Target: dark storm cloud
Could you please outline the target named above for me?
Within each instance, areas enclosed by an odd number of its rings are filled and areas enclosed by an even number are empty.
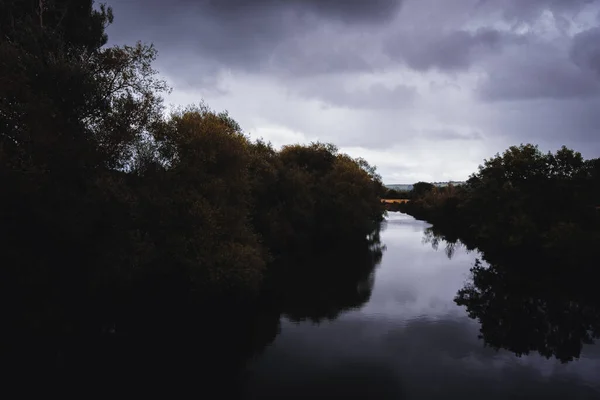
[[[490,6],[501,10],[503,17],[507,20],[517,22],[526,22],[538,17],[543,12],[546,10],[556,13],[577,13],[584,7],[595,2],[597,0],[479,0],[479,5],[483,7]]]
[[[411,0],[253,0],[176,0],[169,2],[154,0],[141,1],[113,0],[117,22],[110,32],[113,39],[130,41],[140,38],[156,44],[161,54],[160,63],[170,63],[170,69],[176,69],[175,79],[181,84],[192,82],[206,84],[217,71],[228,70],[277,75],[285,78],[345,72],[371,72],[403,64],[416,71],[435,69],[444,72],[464,71],[491,54],[502,52],[505,47],[525,43],[528,37],[485,26],[475,30],[466,30],[460,25],[467,21],[463,14],[473,21],[495,15],[514,21],[527,21],[547,10],[554,12],[557,19],[563,13],[577,13],[592,0],[458,0],[452,2]],[[190,79],[177,63],[182,54],[186,55],[185,68],[204,78]],[[384,47],[380,58],[374,55],[378,47]],[[352,42],[357,36],[368,37],[362,41]],[[427,18],[423,21],[412,21],[413,17]],[[456,26],[445,25],[453,22],[460,24]]]
[[[539,144],[541,149],[554,151],[563,145],[579,151],[587,158],[597,158],[600,154],[600,97],[584,99],[577,98],[554,100],[540,100],[524,102],[503,102],[492,105],[496,112],[488,121],[488,127],[486,133],[497,138],[502,137],[505,146],[528,142]]]
[[[346,23],[378,23],[388,21],[393,18],[401,4],[402,0],[371,0],[367,1],[361,0],[289,0],[283,1],[277,0],[186,0],[187,4],[195,4],[216,15],[220,15],[226,18],[236,14],[243,15],[249,12],[274,13],[292,9],[297,13],[306,13],[329,19],[337,19]]]
[[[596,27],[580,33],[574,37],[570,53],[571,58],[574,63],[584,71],[590,71],[596,74],[600,79],[600,28]]]
[[[141,2],[137,1],[116,0],[112,3],[116,14],[115,25],[109,29],[110,38],[116,42],[130,41],[142,38],[146,41],[155,43],[162,58],[179,58],[183,52],[190,59],[196,56],[196,70],[202,73],[210,73],[215,67],[252,72],[268,72],[286,75],[330,73],[343,71],[370,70],[371,66],[361,55],[360,49],[339,46],[339,36],[308,42],[298,39],[329,26],[338,26],[338,30],[359,26],[376,28],[391,21],[400,9],[403,0],[292,0],[288,1],[268,0],[247,1],[239,0],[178,0],[171,2],[153,0]]]
[[[557,99],[588,98],[600,95],[600,28],[594,28],[575,35],[570,44],[564,47],[540,43],[518,49],[508,55],[505,60],[501,60],[488,68],[488,78],[481,86],[479,92],[482,99],[488,101],[508,100]]]
[[[338,42],[335,47],[328,43],[307,43],[306,39],[305,41],[291,39],[284,45],[277,47],[270,56],[268,64],[263,63],[263,67],[267,68],[273,73],[288,76],[292,75],[298,77],[357,71],[371,71],[377,67],[363,54],[354,51],[351,43]]]
[[[446,26],[443,11],[438,14],[429,12],[431,20],[427,22],[427,29],[410,24],[410,29],[403,30],[387,39],[384,48],[386,52],[391,58],[403,62],[413,70],[422,71],[434,69],[444,72],[464,71],[492,54],[501,53],[506,47],[527,45],[534,35],[533,34],[517,33],[511,29],[519,28],[537,18],[545,11],[551,11],[557,25],[566,22],[564,15],[574,15],[581,11],[583,7],[597,0],[460,0],[454,4],[465,14],[470,17],[462,22],[475,22],[479,19],[485,20],[496,13],[507,22],[518,24],[502,31],[491,27],[481,27],[475,30],[466,30],[458,26]],[[433,7],[436,2],[430,1],[426,6]],[[437,6],[443,7],[440,1]]]
[[[480,99],[487,101],[507,101],[553,99],[588,98],[600,95],[600,86],[595,77],[583,72],[576,67],[565,62],[554,64],[552,62],[535,64],[522,60],[522,62],[514,63],[508,69],[493,71],[479,90]]]
[[[468,69],[477,58],[489,52],[501,50],[505,44],[518,43],[525,41],[525,37],[509,34],[492,29],[483,28],[473,32],[458,30],[447,34],[443,33],[435,36],[427,36],[416,32],[409,34],[404,33],[396,38],[390,38],[385,47],[388,54],[393,58],[404,61],[411,68],[417,70],[428,70],[434,68],[444,71],[451,71]]]
[[[428,0],[422,1],[422,5],[413,0],[413,2],[406,1],[406,5],[412,5],[411,11],[416,13],[419,18],[416,22],[411,20],[411,15],[403,15],[407,26],[387,38],[384,45],[384,50],[392,59],[402,62],[413,70],[422,71],[434,69],[444,72],[464,71],[492,55],[499,55],[506,47],[526,45],[537,36],[527,27],[545,12],[550,12],[555,24],[561,29],[566,30],[570,26],[567,18],[578,14],[588,5],[598,0],[458,0],[451,2]],[[502,30],[492,27],[493,23],[505,21],[511,24]],[[481,26],[477,29],[465,29],[464,25],[474,24],[476,26],[483,23],[491,26]]]

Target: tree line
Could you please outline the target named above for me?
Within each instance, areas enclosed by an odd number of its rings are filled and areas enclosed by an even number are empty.
[[[439,188],[421,182],[418,194],[413,192],[413,199],[410,203],[401,205],[401,210],[440,227],[452,226],[453,231],[460,231],[461,237],[476,243],[478,247],[492,246],[517,247],[524,245],[553,248],[560,254],[560,248],[574,242],[597,243],[600,223],[600,158],[585,160],[579,152],[563,147],[554,153],[542,153],[536,145],[528,144],[508,148],[505,152],[485,161],[464,185]]]
[[[106,27],[114,20],[112,9],[103,5],[94,8],[93,1],[43,0],[7,0],[0,4],[0,181],[3,193],[0,205],[0,239],[2,244],[1,291],[12,306],[5,318],[16,331],[70,333],[115,331],[116,317],[131,304],[161,303],[155,299],[176,298],[186,302],[218,298],[225,303],[258,296],[266,277],[286,259],[301,260],[340,244],[367,248],[384,215],[380,197],[384,189],[377,171],[364,160],[342,154],[333,144],[288,145],[279,150],[261,140],[252,140],[227,112],[216,112],[203,103],[166,112],[161,97],[170,90],[152,66],[157,54],[153,45],[107,46]]]

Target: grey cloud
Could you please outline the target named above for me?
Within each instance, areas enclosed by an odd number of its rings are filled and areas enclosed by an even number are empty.
[[[566,38],[557,43],[551,44],[539,41],[528,43],[520,48],[513,49],[505,58],[489,65],[486,69],[488,77],[479,88],[478,93],[481,100],[488,101],[512,101],[519,100],[588,98],[600,96],[600,28],[596,27],[576,34],[569,42]],[[548,4],[566,9],[570,7],[576,11],[578,7],[591,2],[585,1],[574,2],[570,4],[558,1],[547,1],[537,0],[538,4]]]
[[[546,64],[538,67],[533,67],[526,65],[514,70],[500,71],[493,73],[479,91],[480,98],[486,101],[504,101],[550,99],[562,99],[597,96],[600,92],[600,87],[597,82],[591,80],[579,71],[571,66]]]
[[[509,21],[520,22],[528,22],[535,18],[539,17],[542,12],[548,10],[554,13],[568,13],[573,14],[578,12],[587,5],[595,2],[597,0],[479,0],[479,5],[484,6],[490,6],[502,10],[503,17]]]
[[[489,28],[481,28],[475,31],[464,30],[462,25],[469,22],[456,16],[449,19],[457,26],[445,26],[447,3],[426,1],[408,0],[292,0],[288,1],[268,0],[175,0],[167,5],[159,0],[138,1],[114,0],[117,23],[111,29],[111,38],[133,40],[141,37],[156,44],[160,52],[159,64],[178,59],[183,52],[188,55],[187,69],[204,75],[215,74],[215,70],[229,69],[261,74],[268,73],[284,77],[305,76],[346,72],[372,72],[392,66],[399,61],[416,70],[463,71],[491,53],[498,53],[507,45],[525,42],[525,37]],[[470,15],[475,20],[501,10],[507,17],[529,18],[546,9],[558,12],[577,11],[589,0],[561,0],[458,0],[452,7],[462,10],[457,15]],[[391,23],[398,15],[401,32],[390,36]],[[418,12],[420,18],[428,18],[425,25],[415,25],[411,23],[412,14]],[[191,81],[183,71],[175,76],[180,85]],[[427,8],[436,9],[435,13],[422,13]],[[128,20],[129,24],[119,24],[119,19]],[[207,79],[194,81],[206,84]],[[385,50],[378,55],[381,44]]]
[[[390,21],[401,6],[402,0],[372,0],[368,1],[360,0],[288,0],[284,1],[278,0],[201,0],[199,1],[188,1],[188,3],[196,3],[210,12],[228,17],[234,14],[243,15],[249,12],[272,13],[291,9],[298,13],[308,13],[318,17],[323,17],[329,19],[336,19],[348,23],[373,23]]]
[[[116,0],[114,4],[115,24],[109,28],[109,37],[112,43],[128,43],[140,39],[154,43],[159,51],[158,67],[169,72],[176,88],[191,85],[200,89],[214,88],[219,71],[228,70],[259,74],[267,74],[287,78],[345,72],[357,72],[374,71],[377,59],[367,49],[370,44],[366,39],[352,42],[357,26],[376,31],[395,16],[402,4],[402,0],[377,0],[373,2],[336,0],[288,1],[265,0],[255,1],[228,0],[222,1],[175,1],[167,6],[157,0],[143,2]]]
[[[600,94],[600,81],[597,75],[600,71],[600,48],[595,40],[600,37],[599,31],[594,30],[575,36],[570,52],[562,48],[566,46],[538,43],[516,50],[504,59],[488,66],[487,71],[488,77],[479,88],[479,97],[486,101],[511,101],[518,100],[589,98]]]
[[[582,69],[593,72],[600,78],[600,28],[592,28],[592,29],[579,33],[574,37],[570,53],[571,58],[574,63]]]
[[[436,140],[463,140],[467,141],[478,140],[483,140],[483,136],[479,131],[460,132],[455,130],[449,129],[440,129],[436,130],[432,129],[428,129],[420,132],[425,137],[429,139]]]
[[[368,58],[366,52],[358,52],[353,44],[334,37],[329,40],[325,37],[319,42],[311,41],[312,37],[307,40],[294,38],[279,46],[270,54],[268,68],[274,73],[285,76],[294,76],[298,77],[358,71],[367,72],[376,68]]]
[[[528,45],[535,37],[533,33],[525,34],[521,33],[521,28],[537,19],[546,11],[551,11],[557,29],[565,33],[571,25],[568,17],[573,17],[583,10],[585,6],[597,2],[597,0],[458,0],[452,3],[454,10],[447,9],[438,1],[423,1],[423,7],[416,7],[414,2],[412,11],[418,11],[419,20],[413,22],[410,15],[405,15],[407,27],[387,39],[384,47],[385,51],[392,59],[401,61],[414,70],[423,71],[434,69],[441,71],[454,72],[467,70],[473,65],[491,55],[496,56],[509,46]],[[490,18],[496,22],[503,20],[511,24],[502,31],[489,26],[480,28],[474,31],[463,29],[464,26],[483,21],[490,25]],[[430,12],[435,7],[439,7],[439,12]],[[450,11],[449,19],[445,11]]]
[[[526,38],[486,28],[472,32],[458,30],[447,34],[441,33],[427,37],[422,35],[402,33],[399,37],[389,39],[385,47],[387,53],[392,57],[403,61],[411,68],[417,70],[424,70],[435,69],[446,71],[467,70],[476,59],[491,52],[496,52],[500,50],[506,45],[514,43],[523,43]]]
[[[392,110],[396,110],[410,106],[418,94],[414,87],[403,85],[397,85],[390,88],[380,83],[376,83],[365,89],[350,90],[345,88],[339,84],[328,84],[309,87],[305,87],[299,93],[305,97],[318,99],[328,106],[340,107],[353,109]]]
[[[495,111],[488,119],[488,128],[490,135],[496,138],[502,138],[505,146],[527,142],[539,144],[540,148],[553,151],[564,145],[582,152],[585,158],[596,158],[600,153],[600,98],[573,98],[550,101],[532,101],[525,104],[505,102],[490,105]]]

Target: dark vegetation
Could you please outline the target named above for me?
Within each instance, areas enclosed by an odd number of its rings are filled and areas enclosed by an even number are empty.
[[[411,202],[402,205],[402,211],[434,224],[437,228],[450,227],[463,239],[481,249],[501,247],[505,249],[526,247],[542,251],[551,251],[558,259],[564,256],[563,250],[570,248],[572,244],[587,244],[587,248],[595,251],[593,244],[600,238],[600,214],[597,209],[600,204],[600,159],[584,160],[579,153],[564,147],[555,153],[542,154],[534,145],[512,146],[502,154],[484,162],[477,173],[473,174],[464,186],[438,188],[425,185],[416,193],[417,183]],[[584,259],[590,259],[586,253]]]
[[[425,238],[436,248],[442,239],[446,242],[446,254],[451,257],[457,245],[463,245],[472,250],[478,250],[482,256],[472,269],[472,281],[457,293],[456,302],[466,307],[470,316],[481,322],[481,334],[486,344],[496,349],[505,348],[520,355],[534,352],[566,362],[580,356],[583,345],[600,337],[600,296],[596,280],[600,250],[600,159],[583,160],[581,154],[564,147],[555,153],[544,154],[531,144],[513,147],[485,162],[464,186],[441,188],[425,187],[421,194],[414,194],[411,202],[400,206],[403,211],[433,224]]]
[[[412,194],[412,192],[408,191],[401,191],[393,189],[386,189],[382,196],[383,199],[410,199]]]
[[[304,309],[316,280],[324,277],[313,293],[331,289],[333,271],[346,274],[349,289],[368,277],[381,254],[377,233],[383,212],[380,197],[385,191],[374,168],[365,161],[342,154],[331,144],[291,145],[279,150],[261,141],[251,141],[227,112],[216,113],[203,104],[176,110],[166,117],[160,95],[170,90],[151,67],[157,53],[151,45],[108,47],[105,29],[114,19],[110,7],[92,8],[92,0],[7,0],[0,3],[0,185],[0,234],[2,262],[0,284],[4,304],[3,333],[12,338],[11,351],[26,365],[48,366],[76,354],[81,359],[95,359],[77,345],[108,336],[125,338],[143,350],[142,337],[158,337],[177,348],[174,335],[194,336],[197,347],[219,349],[217,337],[243,337],[259,304],[268,296],[283,296],[289,310],[274,310],[274,322],[283,311],[296,319],[330,317],[367,299],[371,291],[366,285],[359,298],[331,304],[328,310],[309,312]],[[284,269],[305,285],[304,293],[290,288],[294,281],[275,279]],[[30,340],[23,351],[16,341],[41,337],[50,342],[37,347]],[[339,261],[334,255],[341,245],[354,256]],[[113,354],[99,345],[94,347],[93,355]],[[221,317],[225,308],[242,317]],[[26,354],[34,354],[37,361],[28,363]],[[37,359],[47,352],[46,365]],[[321,262],[326,251],[329,262]]]

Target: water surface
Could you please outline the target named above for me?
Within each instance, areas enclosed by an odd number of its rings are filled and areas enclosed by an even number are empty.
[[[454,302],[456,294],[471,278],[470,269],[480,255],[457,246],[448,248],[443,242],[436,247],[424,240],[427,224],[401,213],[390,213],[382,237],[386,248],[381,262],[367,284],[371,292],[367,301],[353,309],[333,313],[331,318],[282,317],[279,334],[263,352],[249,363],[244,376],[243,394],[247,398],[343,398],[396,399],[477,398],[484,395],[486,399],[527,398],[588,399],[600,398],[600,346],[584,345],[580,357],[569,363],[562,363],[554,358],[547,359],[534,353],[520,357],[506,350],[497,351],[485,346],[479,336],[480,323],[468,317],[465,309]],[[364,293],[365,282],[357,284],[357,292]],[[331,297],[339,294],[332,290]]]

